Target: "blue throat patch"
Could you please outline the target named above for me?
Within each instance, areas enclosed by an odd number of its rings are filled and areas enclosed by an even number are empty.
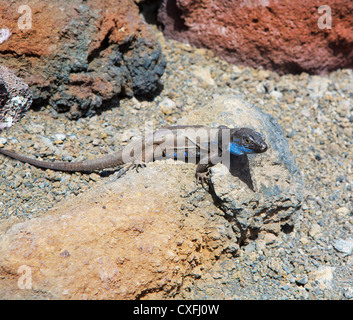
[[[231,154],[236,155],[242,155],[251,153],[255,153],[255,151],[244,146],[240,146],[236,143],[235,142],[231,142],[229,145],[228,150]]]

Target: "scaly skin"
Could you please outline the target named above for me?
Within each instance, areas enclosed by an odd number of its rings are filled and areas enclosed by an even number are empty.
[[[267,146],[264,140],[260,134],[253,130],[248,128],[229,128],[225,126],[215,127],[191,126],[175,126],[163,128],[144,138],[132,143],[128,146],[116,153],[95,159],[78,162],[50,162],[33,159],[2,148],[0,148],[0,153],[14,159],[40,168],[60,171],[73,172],[90,172],[109,168],[113,168],[127,164],[143,165],[154,160],[170,158],[198,163],[196,170],[196,174],[197,180],[203,182],[210,167],[222,161],[227,154],[240,155],[251,153],[261,153],[267,151]]]

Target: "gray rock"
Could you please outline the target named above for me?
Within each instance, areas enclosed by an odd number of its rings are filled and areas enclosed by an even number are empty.
[[[262,154],[232,157],[229,170],[224,165],[219,164],[211,168],[211,182],[214,195],[227,220],[230,221],[238,239],[242,239],[250,235],[255,235],[266,224],[278,223],[282,226],[286,225],[293,226],[297,212],[303,200],[304,186],[299,170],[290,151],[284,134],[281,128],[273,117],[264,113],[258,108],[245,102],[239,97],[226,95],[216,97],[201,109],[195,111],[181,120],[179,124],[202,124],[216,127],[220,125],[226,125],[230,127],[249,127],[263,134],[269,147],[268,151]]]
[[[308,279],[307,275],[302,276],[304,277],[299,277],[296,281],[297,284],[300,285],[304,285],[308,283]]]
[[[350,299],[352,299],[353,297],[353,289],[352,287],[348,287],[344,289],[344,293],[343,293],[345,298]]]
[[[11,71],[3,65],[0,65],[0,131],[11,126],[22,118],[30,107],[32,103],[32,93],[27,84],[25,83],[19,78]]]
[[[333,245],[336,250],[347,255],[348,255],[352,254],[353,250],[353,239],[351,238],[347,239],[339,239],[335,241]]]

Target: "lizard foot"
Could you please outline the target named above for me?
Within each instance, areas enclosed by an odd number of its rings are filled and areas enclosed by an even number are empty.
[[[208,190],[205,187],[205,183],[209,184],[208,183],[208,177],[207,179],[208,172],[196,172],[196,180],[197,184],[201,182],[202,187],[206,190]]]
[[[145,166],[147,165],[143,162],[139,161],[135,161],[131,166],[139,173],[139,169],[147,167]]]
[[[128,167],[123,168],[120,170],[119,171],[116,178],[118,179],[119,178],[132,168],[136,170],[139,174],[139,168],[143,168],[146,167],[146,164],[142,162],[136,161],[126,166]]]

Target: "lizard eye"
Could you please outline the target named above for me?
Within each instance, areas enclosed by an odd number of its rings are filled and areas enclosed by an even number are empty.
[[[250,144],[250,139],[246,138],[245,140],[246,144]]]

